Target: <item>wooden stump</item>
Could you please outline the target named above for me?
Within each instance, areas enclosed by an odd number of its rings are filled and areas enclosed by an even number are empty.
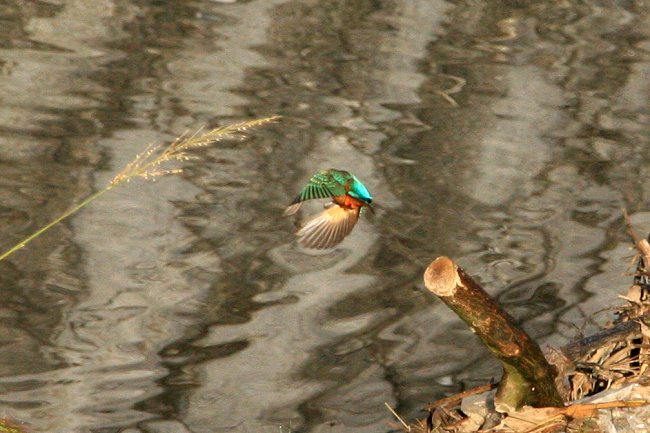
[[[507,412],[518,409],[526,405],[536,407],[563,407],[563,401],[555,385],[556,370],[547,361],[538,345],[522,330],[517,326],[513,318],[507,313],[487,294],[485,290],[450,259],[446,257],[438,257],[429,265],[424,275],[424,281],[428,290],[436,295],[459,316],[482,341],[494,356],[500,359],[504,372],[497,391],[495,404],[498,411]]]

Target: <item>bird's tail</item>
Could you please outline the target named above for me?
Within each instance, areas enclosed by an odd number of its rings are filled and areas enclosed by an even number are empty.
[[[295,215],[293,214],[297,213],[300,208],[302,204],[302,202],[297,202],[292,204],[285,209],[283,214],[286,216]]]

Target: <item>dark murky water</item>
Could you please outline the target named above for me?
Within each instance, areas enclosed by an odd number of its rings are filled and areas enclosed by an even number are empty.
[[[103,185],[150,142],[165,142],[193,127],[275,114],[286,116],[282,123],[257,131],[249,142],[221,144],[201,151],[202,160],[188,162],[184,175],[123,186],[0,264],[0,415],[25,420],[35,432],[373,432],[389,430],[385,401],[410,418],[428,401],[490,378],[499,371],[472,336],[444,306],[422,292],[421,272],[436,255],[450,255],[481,280],[542,341],[557,345],[576,335],[586,316],[611,304],[630,280],[621,276],[630,255],[619,208],[630,208],[641,231],[650,228],[648,175],[650,8],[645,1],[546,2],[428,1],[284,1],[6,0],[0,3],[0,243],[5,249]],[[282,210],[314,170],[330,166],[350,169],[368,185],[380,206],[377,217],[364,219],[353,235],[331,254],[311,254],[296,248]]]

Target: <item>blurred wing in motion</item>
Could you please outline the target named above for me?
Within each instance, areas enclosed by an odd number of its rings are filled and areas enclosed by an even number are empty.
[[[355,209],[334,205],[310,219],[296,234],[299,243],[304,247],[314,249],[325,249],[332,248],[340,243],[353,229],[359,217],[359,208]]]

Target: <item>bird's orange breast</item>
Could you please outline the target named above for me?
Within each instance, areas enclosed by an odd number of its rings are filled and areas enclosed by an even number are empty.
[[[348,208],[355,209],[363,207],[366,203],[356,198],[346,194],[338,196],[334,196],[334,202],[340,206]]]

